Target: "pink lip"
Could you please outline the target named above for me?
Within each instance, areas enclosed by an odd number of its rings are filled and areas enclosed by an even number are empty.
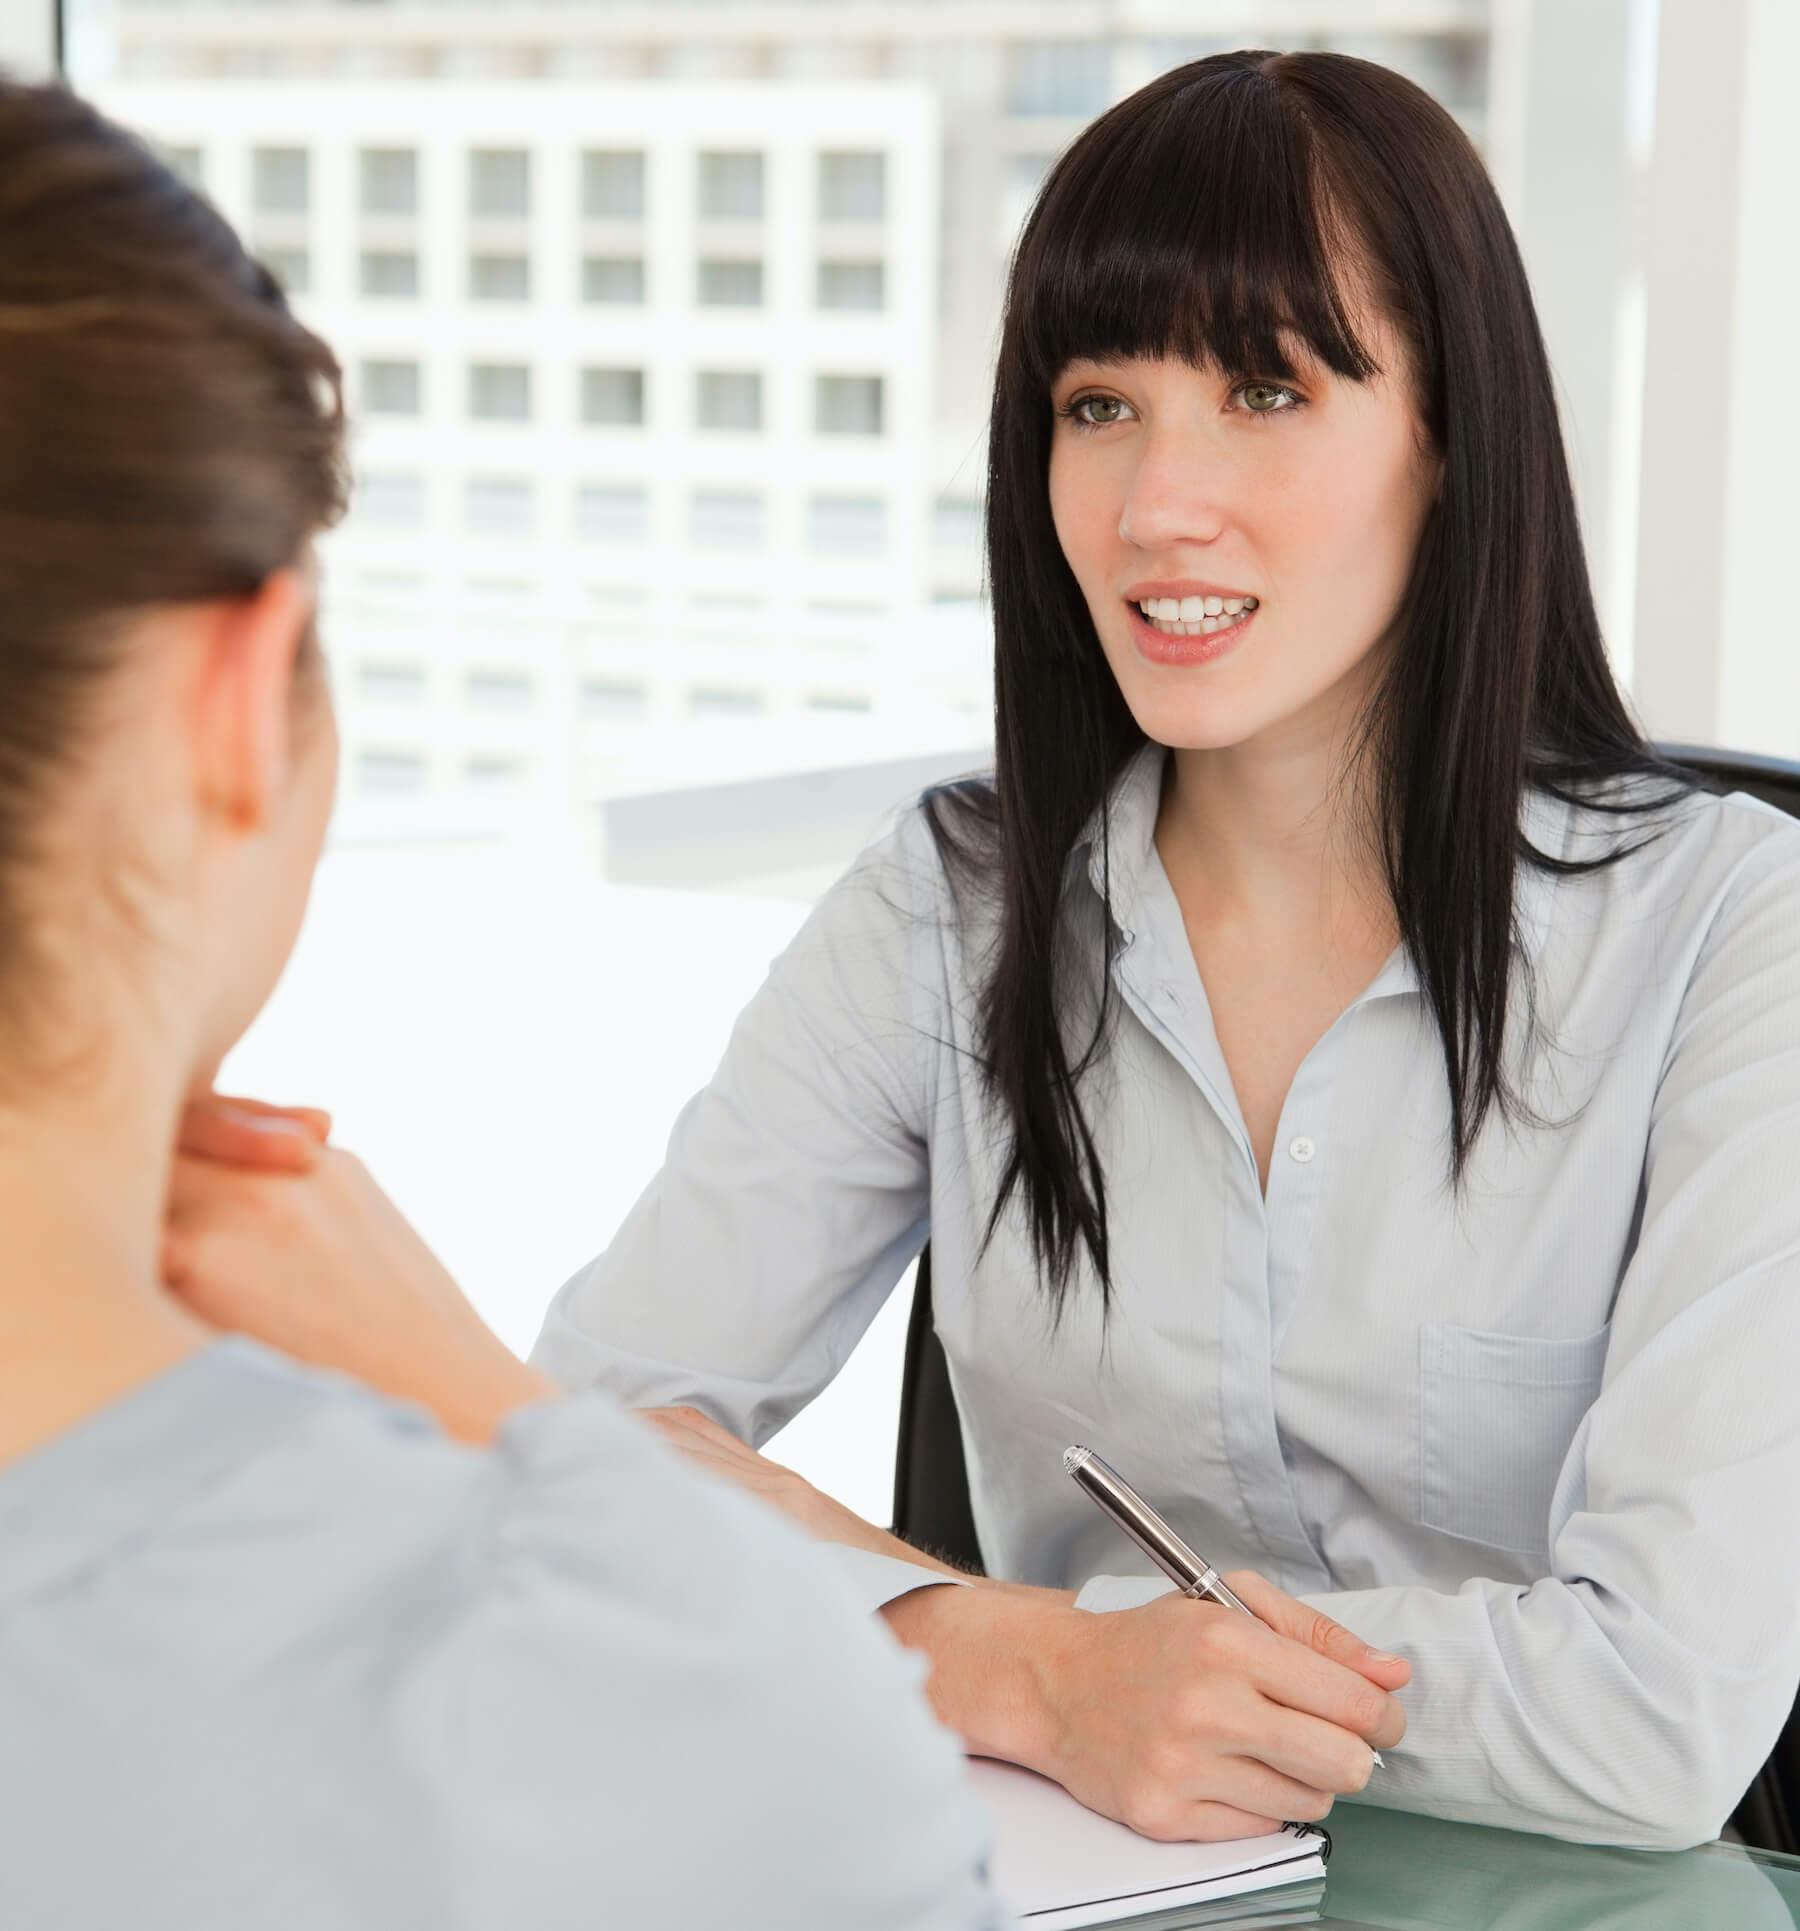
[[[1237,648],[1258,612],[1247,611],[1225,629],[1189,636],[1171,636],[1160,631],[1145,619],[1134,602],[1127,604],[1131,623],[1133,643],[1139,654],[1151,663],[1175,667],[1193,667],[1212,662]]]
[[[1225,600],[1242,599],[1254,593],[1224,585],[1195,579],[1149,581],[1131,586],[1123,593],[1126,600],[1132,603],[1167,597],[1179,599],[1190,596],[1217,596]]]

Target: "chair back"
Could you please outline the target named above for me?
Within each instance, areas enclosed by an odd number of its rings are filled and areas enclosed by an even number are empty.
[[[893,1532],[915,1546],[980,1573],[983,1562],[974,1523],[961,1427],[946,1360],[932,1317],[930,1249],[928,1244],[919,1259],[905,1356],[895,1471]],[[1730,1819],[1747,1844],[1800,1855],[1800,1702],[1799,1698],[1775,1748]],[[1800,819],[1800,763],[1701,747],[1661,743],[1658,753],[1692,772],[1711,791],[1744,791]]]

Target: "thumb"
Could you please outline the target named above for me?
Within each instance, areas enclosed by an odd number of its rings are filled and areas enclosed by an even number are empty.
[[[1289,1596],[1253,1572],[1244,1571],[1227,1578],[1229,1585],[1251,1611],[1281,1634],[1358,1673],[1387,1692],[1396,1691],[1411,1679],[1411,1666],[1405,1659],[1376,1649],[1321,1610]]]

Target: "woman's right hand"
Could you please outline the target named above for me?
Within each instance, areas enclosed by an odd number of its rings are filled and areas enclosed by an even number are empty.
[[[1073,1610],[1066,1597],[999,1586],[966,1590],[921,1589],[889,1606],[888,1620],[901,1640],[932,1655],[931,1697],[941,1719],[960,1732],[973,1751],[1015,1760],[1054,1778],[1084,1803],[1154,1838],[1204,1840],[1262,1833],[1283,1822],[1321,1819],[1337,1795],[1361,1791],[1373,1767],[1372,1751],[1399,1742],[1406,1719],[1394,1692],[1410,1678],[1406,1662],[1372,1651],[1349,1631],[1246,1571],[1228,1579],[1256,1617],[1172,1594],[1131,1610],[1096,1614]]]

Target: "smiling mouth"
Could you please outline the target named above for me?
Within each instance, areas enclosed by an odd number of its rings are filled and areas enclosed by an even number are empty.
[[[1171,637],[1192,637],[1211,634],[1233,627],[1260,607],[1257,597],[1189,596],[1180,600],[1172,597],[1140,600],[1133,605],[1144,621],[1160,634]]]

